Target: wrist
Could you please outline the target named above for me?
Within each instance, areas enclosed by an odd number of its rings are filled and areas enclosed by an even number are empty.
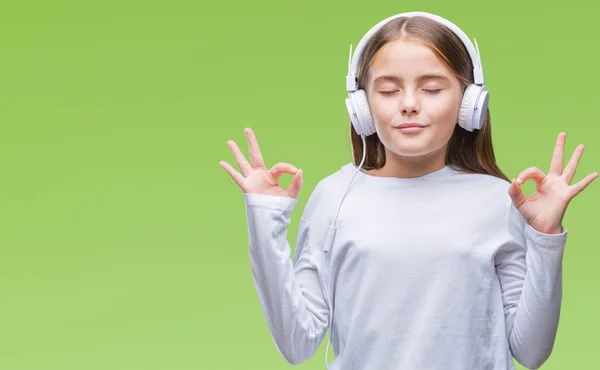
[[[548,234],[558,234],[562,233],[563,229],[562,225],[557,225],[559,226],[554,225],[553,226],[541,227],[533,227],[535,230],[541,233]]]

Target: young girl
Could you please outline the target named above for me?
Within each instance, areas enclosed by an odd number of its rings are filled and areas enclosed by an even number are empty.
[[[253,131],[246,129],[250,152],[250,164],[233,141],[228,142],[242,175],[225,162],[219,162],[243,191],[247,215],[252,276],[277,351],[294,365],[308,360],[320,346],[328,328],[336,359],[330,368],[376,370],[396,369],[495,370],[515,369],[512,357],[527,368],[539,368],[551,354],[558,325],[562,290],[562,262],[567,234],[562,221],[568,202],[599,175],[593,172],[575,185],[570,185],[584,147],[580,144],[563,170],[564,132],[558,135],[548,174],[535,167],[524,170],[516,180],[509,181],[495,163],[491,134],[491,125],[479,51],[462,31],[449,21],[429,13],[415,12],[392,16],[375,25],[361,40],[350,63],[347,86],[354,160],[320,181],[309,198],[301,217],[293,261],[286,236],[291,214],[302,186],[302,171],[287,162],[266,169]],[[525,197],[519,186],[530,178],[536,183],[536,193]],[[282,173],[294,174],[290,187],[284,190],[277,183]]]

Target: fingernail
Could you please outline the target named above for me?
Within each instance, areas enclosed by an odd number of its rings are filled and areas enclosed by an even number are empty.
[[[522,178],[518,177],[520,178],[517,178],[517,181],[520,185],[522,182]]]

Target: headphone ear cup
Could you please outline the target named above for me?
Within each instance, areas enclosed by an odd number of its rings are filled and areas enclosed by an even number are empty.
[[[489,92],[482,88],[479,94],[473,115],[473,119],[472,120],[473,124],[473,128],[478,130],[482,128],[487,114],[489,97]]]
[[[458,122],[461,127],[468,131],[473,131],[472,124],[472,112],[475,110],[473,105],[476,100],[477,96],[475,94],[478,87],[477,85],[471,84],[465,90],[463,94],[463,98],[459,112],[459,120]]]
[[[471,84],[465,90],[459,113],[459,125],[467,131],[480,130],[483,124],[488,106],[489,94],[481,85]]]
[[[350,94],[349,98],[346,99],[346,104],[349,111],[351,120],[355,129],[358,134],[367,136],[376,132],[376,129],[365,92],[361,89]]]

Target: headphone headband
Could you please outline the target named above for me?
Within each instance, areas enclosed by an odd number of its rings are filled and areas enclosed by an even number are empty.
[[[474,83],[483,86],[484,82],[484,76],[478,46],[476,40],[474,45],[466,34],[457,26],[448,20],[437,15],[425,12],[419,12],[415,11],[398,14],[387,18],[381,21],[371,28],[363,37],[360,41],[353,55],[352,54],[352,44],[350,47],[350,52],[348,74],[346,80],[346,87],[348,92],[355,92],[358,88],[358,81],[356,75],[358,67],[358,63],[367,43],[375,33],[391,20],[401,17],[410,17],[419,16],[431,19],[447,27],[462,40],[469,54],[473,64]]]

